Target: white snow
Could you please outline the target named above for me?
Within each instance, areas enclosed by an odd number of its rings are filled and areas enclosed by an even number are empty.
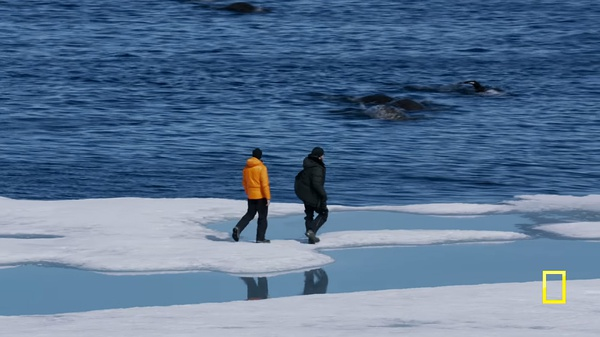
[[[510,240],[526,239],[528,236],[522,233],[475,230],[379,230],[377,231],[346,231],[326,233],[320,236],[324,240],[317,246],[321,249],[326,248],[346,248],[372,246],[411,245],[418,245],[472,242],[494,242]]]
[[[117,198],[55,201],[37,201],[0,199],[0,261],[0,265],[15,265],[29,263],[45,263],[106,272],[145,273],[183,272],[205,270],[226,272],[232,274],[271,274],[318,267],[334,262],[331,258],[317,249],[345,248],[375,246],[436,244],[447,243],[504,241],[528,238],[524,234],[502,231],[432,230],[399,230],[332,232],[322,234],[323,240],[319,245],[308,245],[296,240],[274,240],[268,245],[231,241],[230,233],[211,229],[207,225],[221,221],[239,219],[246,211],[246,201],[218,199],[161,199]],[[273,203],[269,210],[271,224],[276,216],[298,214],[299,222],[303,222],[303,208],[301,204]],[[256,226],[252,224],[247,230],[252,232]],[[349,211],[354,208],[338,207]],[[300,238],[305,240],[299,227]],[[34,237],[25,240],[27,234]]]
[[[446,215],[478,215],[497,213],[535,213],[555,211],[600,211],[600,195],[577,196],[559,195],[523,195],[515,197],[515,200],[509,200],[499,204],[478,204],[456,203],[443,203],[412,205],[392,206],[372,206],[360,207],[359,209],[364,210],[397,211],[410,213]],[[358,208],[339,206],[334,208],[336,210],[351,210]]]
[[[574,238],[587,239],[600,239],[600,222],[573,222],[575,223],[553,224],[538,226],[537,225],[536,229],[553,233],[568,237]]]

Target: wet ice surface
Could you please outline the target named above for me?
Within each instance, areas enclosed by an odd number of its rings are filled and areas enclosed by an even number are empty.
[[[446,244],[432,244],[428,239],[411,244],[376,246],[369,248],[327,248],[328,236],[339,232],[362,233],[395,230],[418,231],[500,231],[512,233],[536,226],[529,220],[516,214],[500,214],[481,216],[436,216],[383,211],[332,212],[330,220],[322,229],[323,243],[311,246],[334,261],[317,268],[299,269],[288,273],[235,275],[219,272],[195,272],[150,274],[102,273],[60,266],[42,262],[13,268],[0,269],[3,286],[0,290],[0,315],[50,314],[103,309],[235,301],[263,297],[273,298],[318,293],[339,293],[360,291],[510,282],[540,281],[542,270],[568,270],[569,279],[600,278],[600,269],[591,267],[591,258],[598,256],[597,243],[578,240],[561,240],[529,237],[512,241],[473,242],[473,236]],[[305,246],[306,239],[302,233],[303,214],[271,217],[267,236],[275,242],[289,240]],[[243,233],[241,242],[235,243],[224,237],[217,241],[223,244],[248,245],[258,249],[262,246],[251,242],[257,227],[254,220]],[[231,220],[208,225],[207,228],[228,234],[238,220]]]
[[[273,241],[268,245],[253,245],[254,235],[250,226],[242,236],[242,242],[233,242],[230,237],[231,224],[226,229],[212,228],[211,224],[238,219],[245,210],[245,201],[217,199],[158,199],[119,198],[60,201],[31,201],[0,199],[0,235],[5,236],[0,247],[0,265],[43,264],[114,273],[141,273],[150,274],[175,272],[218,271],[236,275],[277,274],[318,268],[333,262],[332,258],[320,251],[325,248],[373,247],[407,245],[420,245],[471,242],[495,242],[528,239],[528,235],[516,231],[498,230],[424,229],[412,220],[387,220],[388,213],[373,213],[366,222],[360,218],[358,213],[345,217],[340,213],[354,210],[373,211],[378,209],[331,206],[331,218],[319,234],[324,240],[318,245],[307,245],[303,232],[302,218],[291,215],[302,214],[302,206],[298,204],[273,204],[270,209],[270,228],[268,234]],[[351,229],[352,223],[365,226],[369,231]],[[467,222],[469,218],[463,218],[460,222]],[[455,213],[460,207],[453,207]]]
[[[319,234],[323,241],[317,245],[307,245],[304,235],[301,204],[273,204],[270,210],[268,237],[273,240],[270,245],[253,243],[255,221],[243,233],[241,242],[232,242],[229,231],[245,211],[245,201],[214,199],[98,199],[48,202],[0,199],[0,277],[4,285],[0,289],[0,323],[6,333],[16,336],[80,336],[83,330],[88,337],[118,335],[128,331],[140,336],[199,335],[239,336],[241,325],[248,336],[264,335],[266,325],[274,335],[299,335],[330,336],[342,330],[345,336],[396,336],[399,328],[416,336],[434,336],[485,330],[488,336],[523,335],[546,336],[548,331],[594,337],[600,327],[596,321],[599,280],[600,274],[595,263],[599,257],[594,229],[598,219],[598,197],[528,196],[499,205],[462,204],[355,207],[332,206],[330,220]],[[567,270],[569,304],[558,309],[541,304],[541,275],[543,270]],[[560,281],[549,277],[549,297],[560,297]],[[577,240],[560,228],[576,222]],[[551,231],[544,230],[544,225],[554,225]],[[266,297],[266,301],[245,301]],[[238,318],[233,325],[231,315]]]
[[[331,250],[327,252],[336,262],[318,269],[266,277],[268,298],[303,295],[306,289],[320,288],[307,293],[321,292],[336,293],[360,291],[490,283],[540,281],[542,270],[567,270],[569,280],[578,279],[600,278],[600,270],[588,259],[598,257],[597,243],[541,239],[500,244],[469,244],[415,247],[388,247],[384,248]],[[204,272],[150,275],[111,275],[79,270],[51,267],[24,266],[0,270],[3,286],[0,290],[0,315],[46,314],[144,306],[158,306],[246,300],[249,290],[241,277],[215,272]],[[252,277],[255,283],[260,276]]]
[[[367,335],[397,336],[399,332],[408,332],[412,336],[449,336],[480,335],[483,329],[486,336],[554,336],[571,335],[580,337],[597,336],[600,325],[597,319],[600,283],[596,280],[578,280],[569,282],[567,305],[542,305],[540,297],[540,282],[405,289],[289,297],[255,301],[241,301],[180,306],[162,306],[44,316],[0,316],[0,323],[7,334],[13,336],[80,336],[97,337],[111,335],[121,335],[126,331],[128,336],[164,336],[168,335],[195,336],[199,335],[220,336],[304,336],[363,336]],[[559,286],[559,282],[551,281],[549,287]]]

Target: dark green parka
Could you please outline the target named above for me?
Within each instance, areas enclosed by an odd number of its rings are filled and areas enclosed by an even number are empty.
[[[319,208],[326,205],[327,198],[327,194],[324,187],[326,171],[323,161],[317,157],[310,155],[303,160],[303,169],[297,176],[295,182],[295,192],[299,199],[308,205],[317,208]]]

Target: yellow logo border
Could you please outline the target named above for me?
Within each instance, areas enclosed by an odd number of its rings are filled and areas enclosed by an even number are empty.
[[[543,271],[542,280],[542,300],[543,304],[566,304],[566,270],[547,270]],[[557,300],[551,300],[547,299],[547,275],[561,275],[562,285],[562,298]]]

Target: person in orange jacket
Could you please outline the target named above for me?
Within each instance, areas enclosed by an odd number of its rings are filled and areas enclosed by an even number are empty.
[[[252,151],[252,157],[248,159],[245,167],[243,170],[243,178],[242,183],[248,199],[248,206],[246,214],[242,217],[232,231],[232,239],[237,242],[241,233],[255,216],[257,212],[259,216],[257,224],[256,243],[269,243],[270,241],[265,238],[267,227],[267,222],[268,208],[271,198],[268,171],[262,160],[262,150],[257,148]]]

